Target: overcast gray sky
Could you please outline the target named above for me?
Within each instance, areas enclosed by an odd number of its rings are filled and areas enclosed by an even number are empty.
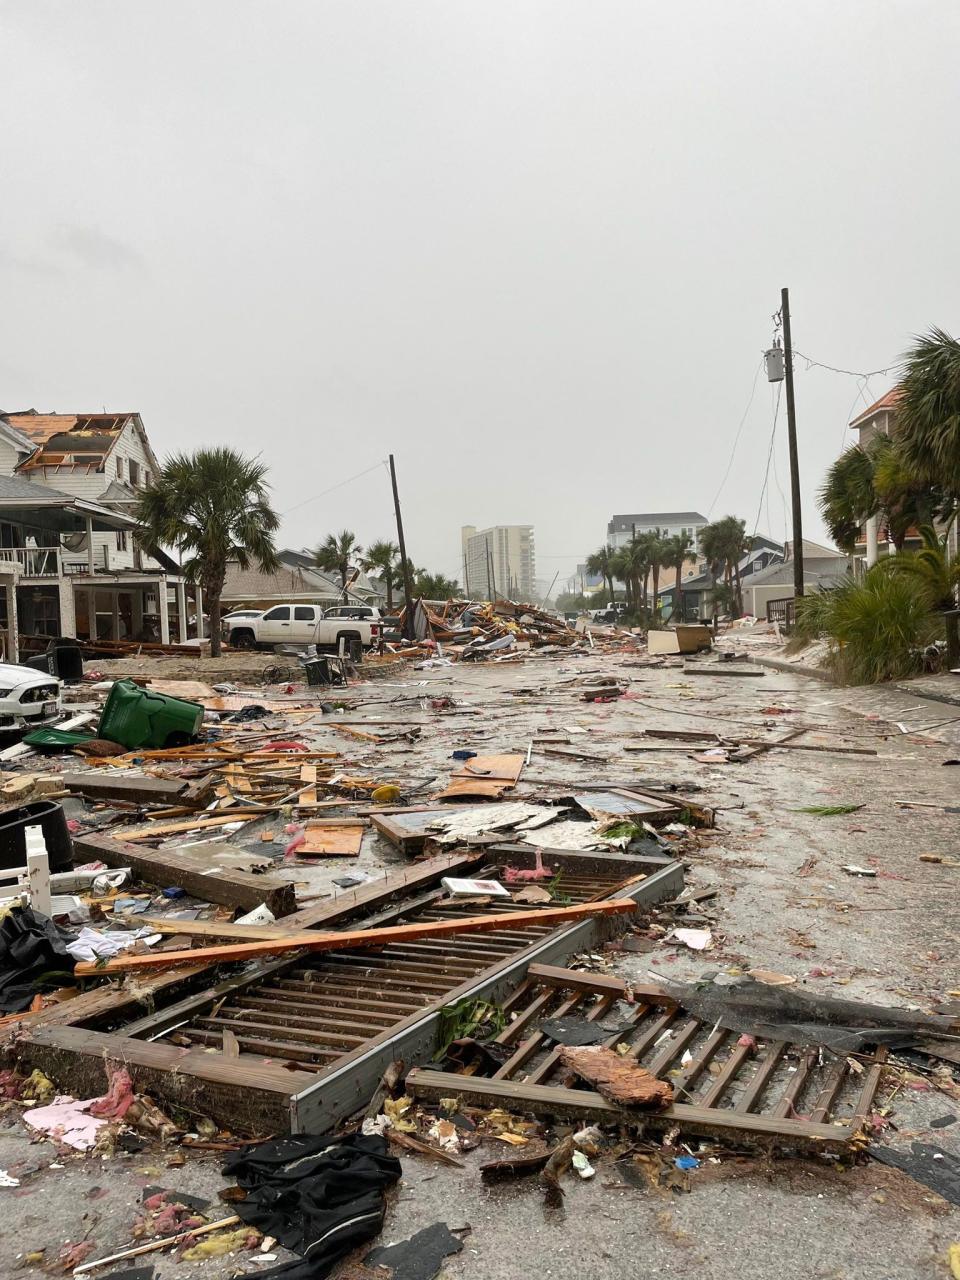
[[[347,525],[365,542],[392,532],[389,484],[382,467],[312,502],[308,499],[396,453],[411,556],[451,575],[460,567],[460,524],[534,523],[540,578],[566,573],[602,540],[613,511],[692,509],[756,521],[773,419],[770,387],[761,373],[728,479],[715,502],[784,284],[791,288],[795,347],[816,360],[863,372],[891,365],[914,333],[934,323],[960,331],[957,230],[960,7],[954,0],[804,0],[795,4],[637,1],[266,0],[3,0],[0,161],[0,407],[48,410],[139,409],[158,453],[226,442],[266,458],[287,545],[303,546]],[[814,494],[856,408],[889,387],[808,367],[797,358],[797,394],[805,520],[811,537],[822,535]],[[783,537],[788,491],[783,411],[759,529]]]

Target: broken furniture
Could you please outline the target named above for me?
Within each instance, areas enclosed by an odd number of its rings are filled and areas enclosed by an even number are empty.
[[[89,1097],[104,1084],[106,1059],[123,1061],[137,1085],[156,1098],[182,1102],[245,1132],[325,1132],[368,1102],[389,1064],[400,1056],[408,1063],[428,1060],[434,1051],[442,1008],[463,998],[501,999],[518,985],[530,963],[556,961],[596,945],[618,928],[617,922],[594,918],[558,927],[530,924],[486,933],[390,944],[375,952],[351,949],[274,958],[218,980],[211,965],[138,977],[134,989],[106,987],[84,993],[45,1017],[26,1015],[17,1047],[25,1063],[53,1072],[63,1088]],[[284,930],[327,929],[354,921],[376,927],[399,921],[448,921],[478,913],[479,907],[445,899],[441,878],[461,873],[495,877],[515,855],[491,855],[490,850],[470,850],[433,859],[286,917]],[[627,897],[640,906],[675,897],[683,885],[682,867],[675,862],[655,866],[627,855],[568,855],[554,851],[548,860],[560,870],[563,895],[574,904]],[[505,908],[499,899],[491,913]]]
[[[731,1139],[834,1150],[847,1146],[861,1131],[875,1099],[886,1054],[884,1047],[854,1069],[846,1053],[836,1054],[782,1040],[761,1043],[691,1015],[659,986],[630,986],[622,980],[606,975],[558,969],[535,962],[528,967],[526,980],[508,1001],[515,1019],[497,1039],[514,1052],[496,1071],[465,1076],[421,1067],[408,1072],[405,1086],[410,1096],[432,1100],[459,1096],[465,1105],[496,1107],[565,1119],[620,1123],[664,1130],[679,1125],[684,1132]],[[589,1022],[619,1024],[598,1042],[610,1049],[627,1044],[626,1056],[672,1086],[676,1101],[661,1110],[640,1110],[612,1102],[594,1090],[572,1087],[562,1051],[538,1025],[542,1017],[583,1017]]]

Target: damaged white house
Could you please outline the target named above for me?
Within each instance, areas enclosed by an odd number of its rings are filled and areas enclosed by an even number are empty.
[[[163,553],[150,557],[135,543],[133,512],[138,495],[160,468],[138,413],[42,414],[33,411],[0,413],[0,625],[5,659],[16,662],[20,647],[32,648],[57,635],[93,640],[186,642],[190,616],[202,627],[201,589],[187,584],[177,564]]]

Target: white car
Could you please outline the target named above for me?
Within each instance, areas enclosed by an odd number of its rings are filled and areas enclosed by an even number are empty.
[[[61,713],[61,682],[54,677],[21,665],[0,663],[0,733],[9,731],[36,728],[42,723],[56,719]]]

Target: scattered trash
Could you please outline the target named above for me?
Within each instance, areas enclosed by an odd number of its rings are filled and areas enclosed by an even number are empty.
[[[674,928],[667,937],[667,940],[675,939],[690,949],[700,951],[708,949],[712,943],[712,932],[708,929],[682,928]]]
[[[391,1280],[432,1280],[439,1272],[446,1257],[459,1253],[463,1250],[463,1242],[449,1230],[446,1223],[438,1223],[419,1231],[408,1240],[391,1245],[378,1247],[366,1254],[363,1260],[366,1268],[383,1267],[391,1269]]]
[[[855,864],[847,864],[842,866],[842,870],[848,874],[861,877],[876,878],[877,872],[875,869],[862,867]]]

